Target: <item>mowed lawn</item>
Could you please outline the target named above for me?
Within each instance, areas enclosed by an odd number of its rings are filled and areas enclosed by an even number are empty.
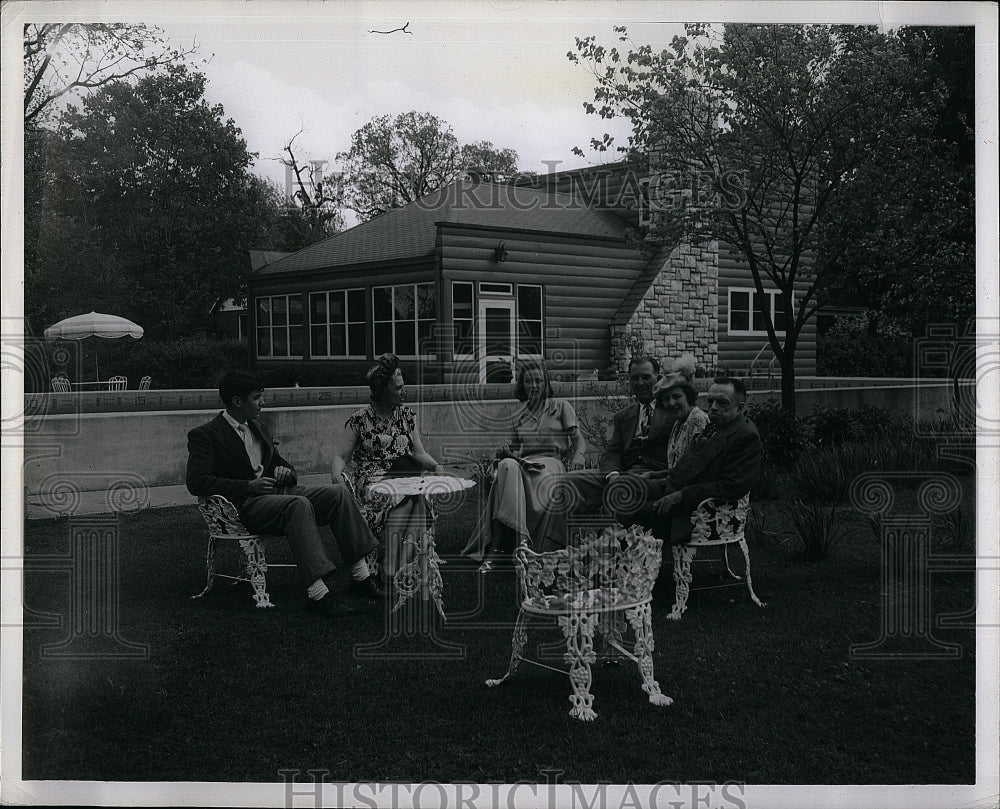
[[[975,578],[961,563],[930,574],[927,596],[933,642],[919,639],[889,643],[885,649],[919,656],[857,659],[850,646],[876,642],[884,630],[880,546],[865,520],[846,507],[837,512],[846,534],[832,557],[816,564],[799,561],[790,522],[780,501],[757,503],[766,532],[751,538],[754,583],[767,608],[752,605],[743,586],[695,591],[683,621],[666,620],[673,597],[667,554],[653,607],[656,678],[675,704],[662,708],[648,704],[633,664],[594,667],[595,722],[583,723],[568,716],[570,687],[567,676],[526,665],[497,689],[483,683],[506,672],[516,605],[514,571],[503,569],[483,578],[457,556],[474,524],[476,497],[440,516],[437,534],[449,621],[420,637],[389,633],[385,609],[367,605],[355,616],[333,620],[307,613],[294,570],[271,570],[268,586],[277,609],[254,610],[248,586],[219,581],[207,599],[190,600],[204,585],[205,528],[194,505],[122,515],[118,519],[119,638],[148,648],[147,660],[47,656],[71,635],[70,573],[51,561],[69,550],[70,519],[26,523],[23,725],[23,779],[64,780],[276,782],[282,770],[326,770],[330,781],[545,781],[544,770],[558,770],[564,782],[735,781],[760,784],[961,784],[975,781]],[[946,536],[936,532],[931,552],[971,560],[973,545]],[[382,639],[383,658],[359,658],[354,647]],[[720,582],[717,564],[695,569],[695,584]],[[553,625],[537,633],[546,645],[563,637]],[[288,561],[281,542],[271,549],[271,561]],[[972,481],[967,478],[965,510],[971,515]],[[42,626],[44,615],[61,617],[62,626]],[[337,586],[346,589],[347,569],[341,564]],[[960,616],[942,628],[937,620],[948,615]]]

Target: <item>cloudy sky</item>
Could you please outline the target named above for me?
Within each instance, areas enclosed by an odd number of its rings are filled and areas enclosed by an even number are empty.
[[[208,2],[46,2],[8,3],[5,35],[11,32],[10,6],[19,7],[22,21],[65,19],[136,21],[157,25],[177,45],[198,44],[210,100],[220,102],[243,131],[251,150],[259,153],[257,172],[283,183],[284,169],[275,161],[290,138],[302,129],[297,143],[304,158],[329,160],[348,148],[350,135],[374,116],[415,110],[430,112],[448,122],[461,142],[484,140],[518,151],[521,170],[547,171],[555,160],[561,169],[609,159],[587,149],[590,138],[609,132],[624,146],[630,130],[626,121],[605,121],[585,113],[581,104],[592,99],[594,80],[583,67],[571,64],[566,56],[578,37],[594,35],[606,45],[616,44],[615,25],[627,25],[634,42],[666,47],[686,19],[801,20],[802,4],[633,2],[565,0],[443,0],[439,2],[322,0],[212,0]],[[809,18],[890,24],[896,12],[883,3],[850,4],[810,4]],[[586,159],[572,156],[574,145],[588,150]],[[405,26],[405,31],[372,34]]]
[[[586,147],[590,138],[610,131],[624,144],[630,131],[626,121],[605,122],[584,112],[582,102],[592,100],[594,78],[566,58],[576,36],[596,35],[613,42],[616,5],[598,3],[583,10],[579,3],[449,3],[416,6],[412,4],[294,3],[281,16],[251,16],[164,20],[160,25],[171,39],[183,45],[198,41],[210,82],[209,97],[220,102],[243,130],[251,149],[260,153],[257,170],[278,180],[284,171],[273,161],[289,138],[302,130],[297,142],[310,158],[332,160],[337,152],[347,150],[351,134],[375,115],[393,115],[411,110],[431,112],[449,123],[461,142],[485,140],[518,151],[521,169],[546,171],[545,161],[559,161],[562,168],[587,162],[571,155],[572,146]],[[635,24],[637,38],[665,43],[682,30],[680,25],[644,22]],[[384,34],[370,32],[405,27],[406,31]]]

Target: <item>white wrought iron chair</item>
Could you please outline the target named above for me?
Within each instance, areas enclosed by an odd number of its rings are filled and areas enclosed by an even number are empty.
[[[589,722],[597,717],[590,691],[592,663],[597,660],[593,642],[595,630],[603,636],[605,657],[625,657],[637,663],[643,689],[653,705],[668,706],[673,700],[662,693],[654,675],[652,655],[654,644],[651,623],[651,594],[661,561],[662,540],[635,526],[628,530],[616,525],[601,531],[588,533],[579,544],[556,551],[535,554],[523,541],[516,552],[515,559],[523,599],[512,637],[512,652],[508,671],[502,678],[486,680],[487,686],[497,686],[513,674],[521,661],[559,672],[564,671],[524,656],[528,619],[533,616],[555,618],[566,640],[566,651],[562,659],[569,664],[568,672],[572,688],[570,716]],[[625,618],[636,636],[631,651],[622,646]]]
[[[750,558],[744,530],[749,509],[749,493],[734,502],[718,502],[712,498],[702,501],[692,514],[691,521],[693,525],[691,542],[672,546],[673,574],[675,586],[675,602],[668,619],[679,620],[686,610],[692,580],[691,565],[699,548],[722,546],[724,559],[727,571],[732,578],[738,581],[745,579],[748,591],[753,603],[760,607],[766,606],[753,591],[750,568]],[[738,544],[742,551],[745,563],[745,578],[733,572],[728,557],[728,547],[733,544]]]
[[[151,376],[147,375],[141,378],[138,389],[141,390],[149,390],[151,383]]]
[[[109,378],[108,381],[108,385],[107,389],[110,391],[125,390],[127,387],[127,379],[125,376],[117,375]]]
[[[52,388],[54,392],[71,392],[71,385],[67,377],[61,376],[56,376],[51,379]]]
[[[226,498],[220,495],[199,498],[198,508],[209,530],[206,564],[207,582],[204,591],[190,598],[202,598],[212,589],[216,577],[231,579],[234,583],[247,582],[251,583],[256,608],[267,608],[275,606],[270,600],[266,587],[266,574],[268,567],[261,535],[249,532],[243,524],[233,504]],[[237,542],[243,557],[243,574],[235,575],[216,573],[216,543],[224,540],[232,540]],[[274,564],[269,567],[296,567],[289,564]]]

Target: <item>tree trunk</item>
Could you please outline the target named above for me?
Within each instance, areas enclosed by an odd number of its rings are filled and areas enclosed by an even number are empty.
[[[795,342],[786,341],[781,360],[781,399],[783,409],[792,416],[796,414],[795,384]]]

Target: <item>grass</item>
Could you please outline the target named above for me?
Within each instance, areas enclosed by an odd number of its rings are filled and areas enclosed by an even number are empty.
[[[655,676],[675,704],[661,709],[647,703],[633,665],[594,668],[595,723],[582,723],[569,717],[569,678],[525,665],[501,687],[488,690],[482,681],[506,672],[516,603],[513,573],[500,570],[484,578],[455,558],[474,523],[473,501],[439,518],[438,549],[449,562],[444,568],[446,610],[475,614],[437,629],[441,641],[465,646],[463,658],[356,660],[353,646],[381,638],[386,618],[377,607],[335,622],[306,614],[294,570],[272,570],[268,586],[277,610],[254,610],[247,586],[221,582],[207,599],[190,600],[204,586],[204,529],[194,505],[120,516],[120,637],[149,646],[148,660],[42,658],[42,648],[67,638],[69,628],[30,627],[24,631],[23,778],[32,779],[275,782],[281,769],[326,769],[331,781],[544,781],[543,769],[560,769],[563,782],[737,781],[766,784],[972,783],[975,779],[975,636],[971,628],[934,629],[936,639],[961,646],[958,659],[853,659],[849,647],[879,638],[881,608],[879,547],[863,517],[846,513],[837,554],[818,565],[796,561],[792,526],[780,502],[755,503],[760,522],[751,550],[755,588],[768,607],[755,608],[742,587],[694,591],[682,622],[666,621],[672,599],[670,583],[654,603]],[[32,567],[31,557],[65,554],[70,524],[62,518],[26,524],[25,606],[37,613],[69,614],[69,574]],[[935,615],[968,611],[976,599],[971,571],[931,575]],[[393,652],[434,652],[431,638],[392,639]],[[973,548],[950,531],[948,553],[973,552]],[[712,579],[696,563],[694,584]],[[558,629],[547,631],[544,641],[560,640]],[[347,586],[343,565],[337,589]]]

